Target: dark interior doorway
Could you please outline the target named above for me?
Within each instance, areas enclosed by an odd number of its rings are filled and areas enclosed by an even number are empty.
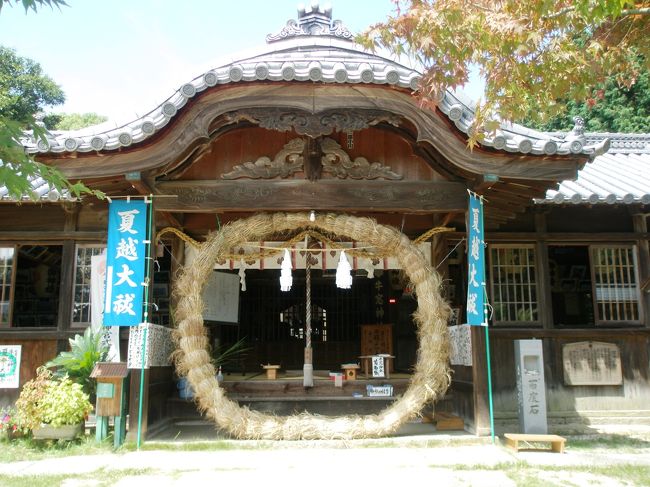
[[[548,246],[550,281],[552,296],[553,319],[556,326],[587,327],[595,326],[592,284],[590,269],[589,246]]]
[[[209,324],[213,341],[223,348],[244,337],[247,350],[239,360],[231,362],[225,369],[235,371],[259,371],[262,363],[280,364],[283,369],[302,369],[304,356],[305,336],[305,270],[293,270],[293,282],[290,292],[281,292],[279,282],[280,270],[246,270],[246,291],[240,292],[239,325]],[[400,316],[400,304],[402,289],[395,286],[396,271],[381,271],[373,278],[368,278],[363,270],[353,275],[352,289],[340,289],[336,287],[334,270],[323,271],[312,269],[312,342],[315,369],[339,370],[342,363],[357,362],[360,354],[360,329],[362,324],[392,323],[408,321],[409,316]],[[393,339],[414,341],[410,346],[401,343],[400,349],[413,350],[417,347],[417,337],[413,334],[399,335]],[[398,329],[410,327],[402,322]],[[404,368],[410,368],[413,363],[407,363]]]

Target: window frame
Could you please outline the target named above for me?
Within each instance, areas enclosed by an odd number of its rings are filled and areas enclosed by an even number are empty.
[[[9,287],[10,288],[9,295],[9,311],[8,318],[6,322],[0,321],[0,329],[15,328],[13,323],[14,303],[15,286],[17,267],[17,251],[18,247],[17,244],[6,245],[1,243],[0,248],[9,248],[13,249],[12,266]]]
[[[14,261],[11,278],[10,307],[10,320],[6,323],[0,322],[0,330],[12,329],[33,332],[49,331],[58,329],[59,316],[60,312],[58,307],[55,317],[55,321],[53,325],[43,326],[44,325],[32,326],[26,326],[16,325],[15,320],[15,297],[16,283],[18,271],[19,251],[20,247],[29,247],[33,246],[48,247],[61,247],[63,256],[65,255],[64,246],[64,240],[54,239],[56,240],[34,240],[16,241],[16,239],[0,242],[0,248],[13,248],[14,252]],[[58,293],[59,307],[64,285],[60,279],[57,284],[58,288]],[[63,278],[63,267],[64,263],[62,259],[60,273]]]
[[[534,242],[506,243],[497,242],[488,244],[487,275],[489,282],[489,302],[491,306],[495,306],[496,300],[493,258],[493,249],[527,249],[533,252],[532,265],[535,272],[535,278],[528,283],[528,286],[535,285],[534,300],[537,310],[536,315],[536,320],[526,321],[517,320],[497,321],[493,311],[489,321],[491,325],[497,327],[514,327],[523,326],[533,328],[542,326],[542,312],[540,300],[540,284],[539,259],[538,250]]]
[[[621,243],[609,243],[588,244],[589,259],[592,287],[592,294],[594,314],[594,321],[595,327],[605,327],[612,326],[616,327],[633,325],[638,326],[642,326],[645,322],[643,301],[642,298],[639,271],[639,264],[638,249],[636,244],[619,242]],[[632,258],[633,262],[632,267],[635,286],[635,300],[638,310],[638,320],[609,320],[603,319],[600,315],[596,290],[596,259],[594,258],[595,252],[599,249],[622,249],[631,250]]]
[[[98,242],[96,243],[76,243],[74,253],[74,264],[72,284],[71,292],[70,327],[76,329],[88,327],[91,323],[91,321],[84,322],[78,321],[74,321],[74,310],[76,303],[75,293],[77,284],[78,254],[79,249],[84,248],[95,248],[105,250],[107,245],[104,243]],[[90,290],[89,288],[88,295],[90,299]],[[89,311],[89,319],[91,315],[91,311]],[[89,310],[91,305],[89,300]],[[89,282],[87,286],[91,286]]]

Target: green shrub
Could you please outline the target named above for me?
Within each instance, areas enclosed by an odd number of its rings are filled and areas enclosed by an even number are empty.
[[[58,356],[45,365],[49,368],[56,368],[55,376],[59,378],[67,377],[71,378],[74,382],[81,384],[85,392],[90,395],[94,395],[96,388],[96,381],[89,377],[96,363],[104,360],[108,352],[107,346],[102,343],[103,331],[95,331],[90,325],[82,335],[78,334],[73,338],[69,339],[70,347],[70,351],[60,352]]]
[[[19,398],[16,403],[16,407],[19,418],[27,428],[33,429],[43,424],[49,424],[53,426],[72,425],[82,422],[93,409],[87,394],[83,392],[81,385],[73,382],[67,377],[59,379],[53,378],[52,373],[42,366],[37,373],[37,377],[24,385]]]

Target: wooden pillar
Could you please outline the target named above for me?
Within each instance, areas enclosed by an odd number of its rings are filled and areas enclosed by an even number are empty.
[[[536,283],[538,291],[538,318],[543,328],[548,329],[553,328],[553,315],[551,286],[549,269],[548,249],[546,241],[542,237],[547,231],[546,211],[535,212],[535,227],[537,238],[535,243],[536,265],[537,270],[536,275],[537,280]]]
[[[646,288],[641,290],[641,301],[640,303],[643,314],[645,327],[650,327],[650,244],[648,239],[641,239],[636,241],[638,253],[638,274],[640,287],[645,284]],[[633,219],[634,231],[637,233],[648,233],[648,214],[642,213],[633,214]]]
[[[57,331],[66,331],[71,328],[72,310],[74,297],[73,292],[76,244],[75,240],[64,240],[62,248],[61,272],[59,286],[59,301],[57,313]],[[77,225],[80,205],[76,203],[65,203],[64,206],[65,215],[64,232],[73,232],[77,230]],[[60,351],[69,349],[67,340],[59,340],[57,347]]]
[[[142,369],[133,369],[130,374],[129,411],[129,431],[126,438],[130,441],[134,441],[137,439],[138,429],[139,402],[140,400],[140,380]],[[144,369],[143,405],[142,406],[142,423],[141,438],[145,440],[148,427],[148,416],[149,396],[148,392],[149,386],[149,379],[150,373],[149,369]]]
[[[471,326],[472,356],[472,378],[473,386],[474,424],[473,433],[479,436],[490,435],[490,427],[489,404],[488,391],[487,368],[485,330],[484,326]]]

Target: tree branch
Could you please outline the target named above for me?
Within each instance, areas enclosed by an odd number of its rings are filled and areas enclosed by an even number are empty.
[[[650,15],[650,7],[644,7],[646,8],[627,9],[622,11],[620,16],[643,15]]]

